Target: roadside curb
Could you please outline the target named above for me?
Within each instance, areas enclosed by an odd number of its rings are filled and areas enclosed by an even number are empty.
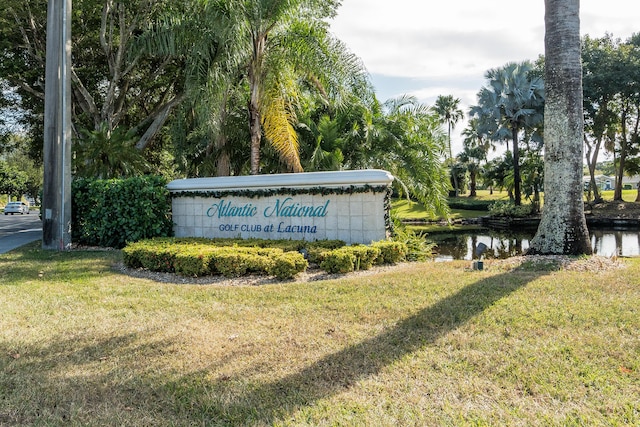
[[[38,240],[42,237],[42,228],[38,228],[32,229],[23,230],[0,239],[0,254],[5,253],[29,243]]]

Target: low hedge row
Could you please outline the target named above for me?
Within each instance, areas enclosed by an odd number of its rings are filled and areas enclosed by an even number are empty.
[[[482,200],[471,198],[455,197],[457,198],[448,198],[448,204],[451,209],[458,209],[478,211],[489,211],[490,205],[495,202],[492,200]]]
[[[275,276],[281,279],[288,279],[305,270],[311,262],[329,273],[346,273],[351,271],[369,269],[373,265],[397,263],[406,259],[407,253],[406,243],[387,241],[374,242],[371,246],[363,245],[346,246],[344,242],[336,240],[315,242],[247,239],[155,238],[131,243],[123,249],[123,259],[126,266],[132,268],[145,268],[153,271],[172,272],[186,276],[202,276],[220,274],[229,277],[235,277],[253,273]]]

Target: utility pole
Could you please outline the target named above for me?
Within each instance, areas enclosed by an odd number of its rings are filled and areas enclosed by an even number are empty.
[[[43,233],[42,240],[43,249],[65,251],[71,247],[71,101],[70,97],[71,37],[71,12],[72,0],[48,0],[45,84],[44,145],[44,182],[42,206]]]

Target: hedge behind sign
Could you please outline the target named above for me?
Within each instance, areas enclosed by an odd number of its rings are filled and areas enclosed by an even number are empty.
[[[122,248],[128,243],[148,238],[170,236],[172,232],[171,201],[164,178],[156,176],[146,176],[123,179],[100,180],[92,179],[75,179],[72,184],[72,241],[79,244],[96,246]]]

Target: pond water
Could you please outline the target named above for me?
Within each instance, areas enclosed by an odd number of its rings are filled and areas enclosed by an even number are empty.
[[[430,233],[426,238],[436,243],[437,260],[441,261],[454,260],[471,260],[478,257],[473,257],[474,249],[481,243],[487,246],[482,258],[506,258],[523,254],[529,247],[529,243],[536,231],[512,232],[503,232],[482,230],[477,232],[444,233]],[[594,254],[610,257],[614,255],[619,256],[640,256],[640,230],[590,230],[591,243]]]

